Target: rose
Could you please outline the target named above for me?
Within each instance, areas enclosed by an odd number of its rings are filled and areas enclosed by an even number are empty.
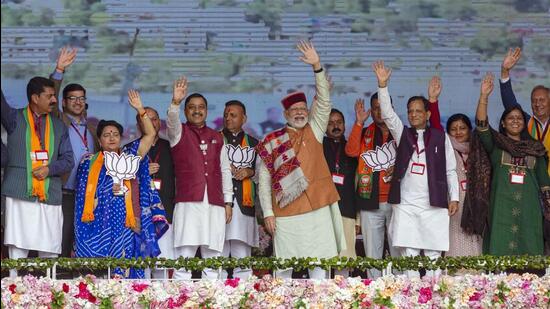
[[[68,286],[65,282],[64,284],[63,282],[62,289],[64,293],[68,293],[70,290],[69,284]]]
[[[428,287],[423,287],[425,288],[420,288],[419,293],[420,291],[419,299],[418,297],[418,302],[424,304],[431,300],[432,298],[432,292],[430,288]]]
[[[139,293],[140,293],[149,287],[149,285],[145,283],[138,283],[134,282],[132,285],[133,290]]]

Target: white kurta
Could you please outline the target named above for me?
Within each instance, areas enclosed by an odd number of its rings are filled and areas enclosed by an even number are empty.
[[[259,247],[259,233],[257,221],[255,216],[247,216],[243,214],[239,206],[237,199],[234,199],[234,205],[232,215],[232,219],[230,223],[226,225],[225,240],[238,240],[243,242],[252,247]]]
[[[207,192],[207,187],[205,186],[204,198],[202,202],[180,202],[175,205],[172,223],[172,227],[174,231],[174,247],[189,246],[207,246],[209,249],[222,252],[225,239],[225,207],[209,204]],[[168,110],[167,125],[170,146],[173,147],[180,141],[182,129],[179,117],[179,106],[171,104]],[[228,203],[233,200],[231,173],[230,163],[226,152],[222,150],[220,153],[220,163],[222,178],[222,188],[224,196],[224,202]],[[174,158],[174,160],[180,160],[185,158]],[[203,164],[201,161],[196,163]]]
[[[411,173],[413,163],[420,163],[427,167],[425,152],[418,154],[414,152],[408,165],[408,169],[401,182],[401,204],[394,205],[389,231],[393,246],[442,251],[447,251],[449,246],[449,217],[447,208],[434,207],[430,205],[427,169],[422,175]],[[392,108],[387,88],[379,88],[378,93],[383,118],[398,146],[403,132],[404,125]],[[450,139],[446,134],[445,141],[446,171],[449,195],[449,201],[459,201],[458,179],[456,172],[456,161]],[[422,150],[425,146],[423,135],[426,130],[418,130],[418,149]]]
[[[61,205],[50,205],[38,202],[32,202],[6,197],[5,205],[6,227],[5,225],[4,245],[13,245],[21,249],[34,250],[45,252],[60,254],[61,250],[62,235],[63,215]],[[17,224],[17,222],[24,222],[24,224]]]
[[[309,257],[328,258],[336,256],[346,248],[346,244],[341,216],[338,204],[338,201],[330,205],[304,214],[275,218],[276,228],[274,239],[274,247],[275,255],[282,258],[301,257]],[[324,73],[315,73],[317,96],[311,107],[309,123],[317,140],[322,143],[328,122],[331,107],[328,83]],[[260,203],[265,217],[273,216],[271,180],[271,175],[261,160],[258,165],[259,182],[259,193]]]

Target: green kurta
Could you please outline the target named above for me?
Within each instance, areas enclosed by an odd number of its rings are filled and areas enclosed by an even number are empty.
[[[547,165],[546,160],[542,157],[529,156],[522,158],[514,158],[507,152],[497,147],[489,130],[478,131],[483,145],[489,155],[492,167],[491,192],[491,204],[489,214],[490,229],[484,240],[484,253],[494,255],[520,255],[524,254],[539,255],[543,254],[543,225],[542,210],[540,202],[540,188],[550,184],[550,179],[546,171]],[[525,173],[523,184],[512,184],[510,178],[510,170],[515,168]]]

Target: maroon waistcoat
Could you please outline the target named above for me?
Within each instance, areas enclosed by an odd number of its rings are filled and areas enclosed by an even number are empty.
[[[445,134],[442,130],[438,130],[433,128],[427,128],[423,136],[425,145],[426,165],[428,181],[430,205],[435,207],[448,208],[448,191],[446,171],[445,138]],[[397,151],[396,160],[393,177],[391,183],[388,202],[392,204],[399,204],[401,201],[400,191],[401,180],[408,171],[408,167],[415,148],[417,136],[416,129],[405,127],[403,131]]]
[[[209,204],[220,206],[224,207],[224,200],[222,186],[222,179],[220,163],[220,156],[223,145],[223,139],[220,133],[206,126],[199,128],[186,123],[182,125],[182,132],[180,140],[171,150],[175,169],[176,189],[175,203],[182,202],[203,202],[205,186],[207,187],[207,194]],[[201,151],[201,144],[207,145],[205,151]]]

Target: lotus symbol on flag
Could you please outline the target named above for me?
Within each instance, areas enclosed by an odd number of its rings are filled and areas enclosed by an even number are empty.
[[[125,194],[129,190],[123,184],[124,180],[134,179],[138,170],[141,157],[129,154],[123,153],[119,155],[115,152],[104,152],[104,164],[107,171],[107,175],[111,176],[114,184],[119,184],[121,188],[121,191],[117,192],[116,195],[121,195]]]
[[[386,170],[395,164],[396,154],[395,141],[390,142],[386,143],[381,147],[377,145],[375,150],[370,150],[362,154],[361,156],[365,163],[374,171],[384,171]]]
[[[254,148],[248,147],[234,146],[230,144],[227,144],[227,151],[229,159],[235,168],[239,169],[242,168],[251,168],[255,157],[255,153]]]

